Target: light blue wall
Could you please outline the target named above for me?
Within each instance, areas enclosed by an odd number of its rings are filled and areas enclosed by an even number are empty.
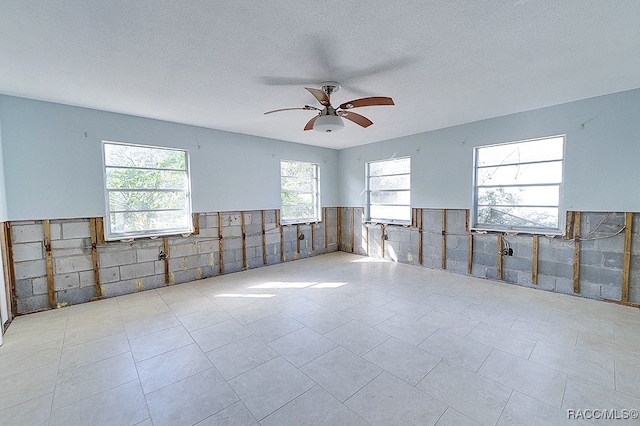
[[[105,216],[101,146],[101,140],[184,148],[189,149],[192,180],[192,203],[194,212],[229,211],[280,208],[280,159],[315,162],[320,165],[322,178],[321,193],[323,207],[336,206],[338,201],[337,162],[338,153],[334,150],[124,115],[8,96],[0,96],[0,119],[2,123],[2,150],[6,180],[7,211],[1,220],[49,219]]]
[[[522,113],[505,116],[339,151],[339,181],[341,185],[340,206],[363,206],[365,201],[363,190],[365,186],[364,166],[367,161],[385,159],[395,156],[410,156],[412,160],[411,198],[413,207],[464,209],[471,207],[472,193],[473,147],[477,146],[557,135],[566,134],[563,209],[568,210],[591,211],[640,211],[640,89],[636,89]]]
[[[7,208],[6,194],[5,181],[6,183],[5,177],[3,156],[2,137],[3,134],[2,129],[2,118],[0,114],[0,222],[6,221],[8,217]]]

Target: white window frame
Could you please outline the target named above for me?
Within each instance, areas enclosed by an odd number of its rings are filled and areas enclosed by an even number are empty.
[[[566,135],[550,136],[475,147],[473,155],[473,180],[472,203],[471,215],[472,219],[471,230],[478,231],[509,232],[531,234],[554,235],[562,235],[565,224],[565,215],[563,207],[563,189],[565,178],[565,161]],[[478,223],[478,215],[479,211],[478,198],[479,188],[495,187],[498,188],[505,188],[510,186],[525,187],[558,187],[558,191],[559,197],[557,205],[544,205],[540,204],[524,205],[516,205],[519,207],[526,207],[557,208],[558,214],[557,227],[505,225]],[[560,183],[536,183],[512,185],[478,185],[478,170],[482,168],[515,166],[519,165],[552,163],[560,161],[562,170]],[[498,146],[513,145],[532,142],[562,138],[562,159],[535,160],[531,161],[513,162],[496,165],[492,165],[478,166],[479,151],[485,148]]]
[[[297,224],[316,223],[321,221],[321,212],[320,181],[320,167],[318,163],[303,161],[282,159],[280,162],[280,175],[281,183],[280,187],[281,201],[282,204],[282,193],[309,194],[312,196],[314,212],[314,217],[285,217],[283,213],[283,206],[281,203],[281,216],[280,221],[284,224]],[[285,177],[301,179],[310,179],[305,176],[293,176],[289,175],[285,176],[282,173],[282,162],[305,164],[306,165],[312,165],[314,170],[314,175],[312,178],[314,188],[312,192],[306,191],[302,191],[284,190],[282,184],[282,178]]]
[[[411,215],[410,213],[408,219],[388,218],[379,218],[371,216],[371,192],[383,192],[386,190],[376,190],[372,191],[370,187],[370,180],[372,176],[370,174],[370,166],[375,163],[380,163],[391,162],[399,160],[409,160],[409,173],[396,174],[399,175],[408,175],[411,183],[411,157],[407,156],[405,157],[399,157],[390,159],[369,161],[365,165],[365,198],[366,196],[365,205],[365,211],[366,221],[372,223],[379,223],[390,224],[407,225],[411,225]],[[409,199],[411,199],[411,184],[408,190],[401,190],[409,192]],[[411,212],[411,200],[407,206],[409,208],[409,212]],[[387,175],[380,175],[383,176],[395,176],[392,174]],[[406,204],[402,204],[398,206],[404,206]],[[377,178],[381,176],[373,176]],[[389,190],[393,192],[397,190]]]
[[[184,149],[120,142],[102,140],[102,146],[103,181],[104,185],[105,205],[106,211],[104,225],[105,239],[109,241],[126,240],[136,238],[165,236],[170,235],[181,235],[193,233],[193,228],[191,198],[191,187],[190,164],[189,151]],[[108,188],[107,175],[107,168],[116,166],[107,165],[105,151],[106,145],[118,145],[168,151],[177,151],[185,153],[185,170],[172,169],[166,168],[157,169],[145,167],[140,167],[122,166],[122,168],[130,168],[140,170],[165,170],[184,171],[187,179],[187,188],[176,190],[185,193],[185,222],[189,226],[164,229],[144,229],[126,232],[118,232],[112,231],[111,213],[112,214],[109,195],[112,190]],[[141,188],[119,188],[112,191],[123,190],[138,190]],[[161,209],[144,210],[150,212],[157,211],[165,211]],[[151,191],[153,188],[143,190]]]

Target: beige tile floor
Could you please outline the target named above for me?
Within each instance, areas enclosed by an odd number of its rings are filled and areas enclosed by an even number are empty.
[[[376,261],[343,253],[337,253],[15,318],[0,349],[0,424],[5,425],[367,425],[521,425],[592,424],[597,422],[568,419],[567,410],[610,409],[640,409],[640,310],[395,263]],[[618,420],[615,424],[640,424],[638,420]]]

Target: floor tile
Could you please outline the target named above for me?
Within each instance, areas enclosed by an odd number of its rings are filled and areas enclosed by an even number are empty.
[[[271,342],[303,327],[303,325],[297,321],[285,315],[280,313],[251,323],[246,326],[251,332],[267,343]]]
[[[412,319],[417,320],[421,318],[426,314],[435,308],[411,301],[403,299],[397,299],[381,306],[384,309],[404,316]]]
[[[434,425],[446,410],[447,406],[410,385],[387,373],[382,373],[361,389],[344,403],[344,404],[371,424],[384,426],[391,425]]]
[[[196,343],[172,350],[136,363],[138,374],[145,394],[149,393],[212,367],[211,363],[204,353],[200,349]]]
[[[0,378],[0,410],[53,392],[56,385],[57,369],[53,369],[46,365]]]
[[[67,328],[65,333],[64,342],[64,346],[70,346],[97,340],[112,335],[121,333],[125,331],[124,323],[118,320],[114,320],[110,322],[104,322],[100,324],[100,327],[96,327],[94,323],[88,323],[76,328]]]
[[[153,392],[147,395],[146,399],[154,426],[185,424],[194,424],[207,418],[236,402],[238,398],[233,391],[214,367]]]
[[[450,333],[445,331],[439,330],[426,339],[419,347],[424,350],[439,357],[443,358],[455,364],[463,367],[471,371],[477,371],[488,356],[492,349],[488,346],[473,341]]]
[[[337,346],[334,342],[306,327],[304,327],[274,341],[268,344],[276,351],[296,367],[299,367],[320,356]]]
[[[493,326],[482,322],[466,335],[466,338],[500,350],[507,353],[517,356],[524,359],[528,359],[537,341],[535,338],[501,327]]]
[[[261,420],[314,386],[314,382],[281,357],[278,357],[230,380],[229,384],[235,392],[239,396],[256,419]]]
[[[358,295],[353,296],[360,300],[368,303],[375,306],[382,306],[398,298],[397,297],[386,292],[374,289],[370,289],[357,294]]]
[[[355,321],[351,321],[323,335],[358,355],[363,355],[389,338],[389,336],[381,332]]]
[[[333,293],[324,297],[316,299],[315,301],[325,307],[333,310],[337,312],[345,310],[362,302],[358,299],[349,295],[341,293]]]
[[[322,308],[296,318],[296,320],[317,332],[321,334],[324,334],[334,329],[351,321],[350,318],[335,311],[324,308]]]
[[[415,385],[432,369],[442,360],[440,358],[414,346],[393,338],[391,338],[367,353],[363,357],[383,369],[411,385]]]
[[[137,372],[130,352],[116,356],[61,373],[58,375],[54,397],[53,404],[54,409],[60,408],[80,400],[97,394],[129,382],[138,378]]]
[[[52,411],[50,424],[63,426],[72,425],[90,425],[94,426],[125,425],[135,425],[148,418],[149,414],[139,381],[134,379],[133,381]]]
[[[439,329],[437,327],[397,314],[375,326],[375,329],[383,332],[388,335],[396,338],[412,345],[416,346]]]
[[[229,311],[230,316],[231,316],[240,323],[244,325],[276,314],[280,312],[275,308],[273,302],[267,303],[255,303],[237,308]]]
[[[221,375],[227,380],[261,365],[279,356],[278,353],[261,340],[252,335],[243,338],[208,352],[207,355]]]
[[[478,374],[530,396],[557,408],[561,407],[567,378],[566,374],[541,365],[500,351],[494,350],[479,370]]]
[[[640,405],[640,399],[608,388],[600,385],[577,378],[569,376],[562,405],[563,410],[593,410],[598,409],[617,410],[618,414],[622,415],[622,410],[637,410]],[[604,421],[600,422],[595,423],[604,423]]]
[[[620,359],[615,361],[615,380],[616,390],[627,394],[640,399],[640,364],[635,359],[625,360]]]
[[[85,343],[72,346],[65,346],[60,357],[59,350],[57,354],[60,360],[59,371],[65,371],[118,355],[131,351],[130,350],[129,342],[125,333],[120,333]]]
[[[460,315],[465,316],[470,319],[480,322],[481,321],[487,324],[498,327],[509,328],[514,324],[517,319],[517,315],[502,314],[494,311],[494,309],[483,304],[473,303],[460,312]]]
[[[570,347],[574,347],[577,339],[578,331],[560,324],[554,324],[541,321],[536,321],[524,318],[518,318],[510,328],[512,330],[532,337],[538,339],[548,341]]]
[[[584,426],[592,423],[585,422],[579,419],[570,419],[566,410],[562,410],[556,407],[551,406],[518,392],[513,392],[496,426],[514,426],[512,425],[527,426],[569,425]]]
[[[341,313],[357,321],[370,327],[374,327],[384,321],[395,315],[395,313],[370,304],[366,302],[363,302],[350,308],[344,309]]]
[[[437,328],[462,337],[466,336],[472,329],[478,325],[478,321],[470,319],[467,317],[456,313],[441,309],[434,309],[419,319],[419,321]]]
[[[327,425],[364,426],[368,424],[360,417],[321,388],[317,386],[315,386],[309,390],[273,413],[261,421],[261,426],[296,426],[303,425],[316,426]]]
[[[179,316],[178,320],[184,327],[189,332],[225,321],[231,319],[231,315],[218,307],[201,310],[184,315]]]
[[[443,402],[471,418],[485,425],[494,425],[498,420],[513,390],[463,368],[442,360],[416,387],[442,402]]]
[[[201,328],[191,332],[191,335],[196,342],[204,352],[208,352],[214,349],[236,341],[250,335],[251,333],[248,329],[233,319],[231,319],[207,327]]]
[[[275,308],[279,311],[290,317],[294,318],[314,311],[322,307],[322,305],[310,300],[303,297],[299,297],[292,299],[276,304]]]
[[[58,340],[43,343],[40,345],[24,349],[5,352],[5,351],[0,352],[0,378],[26,371],[42,366],[57,367],[60,361],[60,350],[62,346],[62,341]]]
[[[436,426],[481,426],[479,423],[456,410],[450,407],[446,411],[440,418],[436,424]]]
[[[559,371],[594,382],[613,389],[615,388],[614,369],[614,360],[595,356],[593,353],[586,353],[580,349],[568,347],[541,340],[539,340],[536,345],[529,359],[534,362]]]
[[[175,327],[170,328],[135,338],[130,339],[130,347],[135,361],[141,361],[183,346],[193,343],[193,339],[185,329],[180,325]]]
[[[380,368],[359,356],[356,355],[341,347],[338,347],[301,367],[301,371],[311,378],[325,390],[340,401],[343,402],[382,372]]]
[[[48,425],[50,416],[53,397],[53,391],[51,393],[25,401],[21,403],[0,410],[0,418],[3,424],[9,426],[21,426],[23,425],[44,426]]]
[[[249,411],[242,402],[237,402],[198,423],[197,426],[260,426],[260,425],[255,418]]]

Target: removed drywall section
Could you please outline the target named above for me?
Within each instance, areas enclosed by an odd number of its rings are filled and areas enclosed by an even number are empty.
[[[103,297],[110,297],[162,287],[219,275],[221,269],[226,273],[264,266],[281,262],[281,231],[283,238],[282,248],[286,262],[337,250],[336,208],[325,208],[323,222],[313,224],[313,243],[311,224],[290,225],[278,227],[276,210],[257,211],[209,212],[199,214],[199,233],[192,235],[96,243],[99,284]],[[87,302],[97,297],[91,225],[96,221],[89,219],[49,220],[51,268],[54,287],[53,305],[58,307]],[[12,237],[13,265],[16,275],[16,293],[17,313],[25,313],[50,308],[47,274],[44,221],[21,221],[9,223]],[[326,245],[325,238],[331,240]]]

